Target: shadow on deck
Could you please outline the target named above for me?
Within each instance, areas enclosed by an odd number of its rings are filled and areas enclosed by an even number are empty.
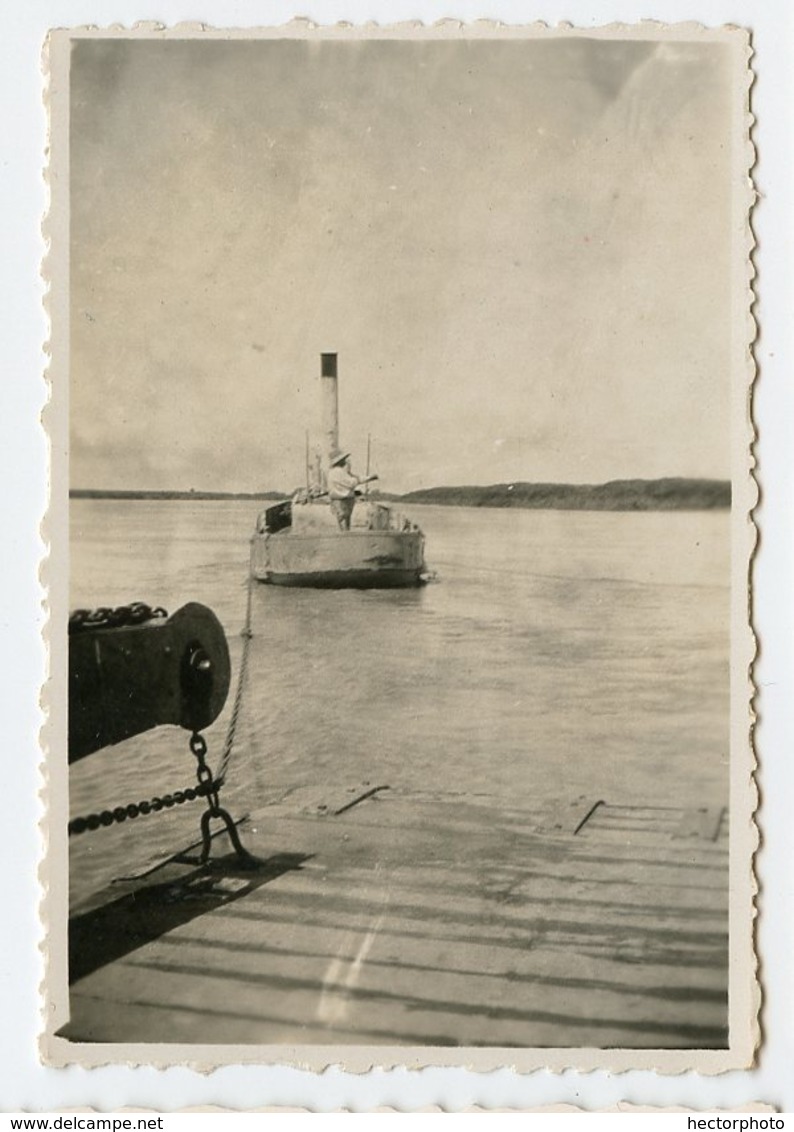
[[[71,1020],[61,1034],[75,1041],[295,1045],[489,1046],[531,1048],[720,1049],[728,1044],[728,837],[725,811],[613,804],[598,797],[497,808],[490,799],[452,794],[369,792],[353,808],[338,805],[317,786],[264,810],[243,839],[253,853],[267,860],[259,873],[237,872],[225,857],[214,870],[161,877],[73,919],[70,935],[72,966]],[[273,843],[302,850],[272,856]]]

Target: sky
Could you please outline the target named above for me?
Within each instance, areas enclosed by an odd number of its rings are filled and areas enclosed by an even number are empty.
[[[363,472],[369,435],[383,489],[400,492],[436,485],[536,481],[594,482],[673,475],[729,478],[731,305],[730,58],[724,44],[564,38],[538,40],[351,41],[81,40],[72,51],[70,155],[71,244],[70,483],[76,488],[234,490],[289,490],[304,481],[306,429],[319,440],[319,354],[339,354],[340,439]]]

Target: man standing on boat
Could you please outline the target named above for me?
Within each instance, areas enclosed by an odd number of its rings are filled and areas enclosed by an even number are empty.
[[[343,451],[337,451],[331,454],[327,483],[331,507],[341,530],[349,530],[356,497],[356,490],[359,486],[378,479],[377,473],[359,478],[351,472],[350,461],[351,454]]]

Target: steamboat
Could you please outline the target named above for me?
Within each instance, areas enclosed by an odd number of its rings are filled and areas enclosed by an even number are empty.
[[[252,572],[257,581],[284,586],[339,588],[382,588],[420,586],[427,578],[424,556],[425,537],[420,527],[395,508],[365,493],[367,482],[377,477],[368,476],[359,481],[356,504],[343,516],[333,497],[334,468],[343,463],[348,454],[339,448],[337,354],[322,353],[320,378],[323,430],[323,450],[312,471],[307,467],[307,487],[266,509],[258,517],[252,541]]]

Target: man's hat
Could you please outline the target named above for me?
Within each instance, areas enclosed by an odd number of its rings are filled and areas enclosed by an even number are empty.
[[[338,450],[331,453],[330,462],[330,466],[336,466],[342,463],[350,457],[351,453],[343,450]]]

